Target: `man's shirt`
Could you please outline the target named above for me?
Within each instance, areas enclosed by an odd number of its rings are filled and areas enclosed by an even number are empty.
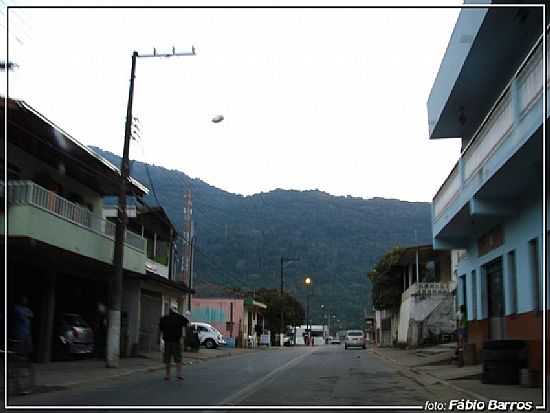
[[[14,310],[15,320],[15,333],[16,337],[20,338],[27,337],[31,335],[31,318],[33,317],[33,313],[28,307],[21,305],[16,305]]]
[[[184,317],[175,313],[171,313],[162,317],[159,324],[159,328],[162,333],[162,337],[165,342],[175,342],[180,340],[182,336],[182,329],[188,325],[188,320]]]

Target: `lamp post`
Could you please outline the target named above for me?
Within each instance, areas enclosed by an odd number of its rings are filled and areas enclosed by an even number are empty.
[[[306,331],[308,335],[308,345],[310,344],[311,338],[310,324],[309,315],[309,302],[310,294],[311,293],[307,292],[306,297]],[[306,277],[304,281],[306,289],[308,289],[311,287],[312,281],[310,277]]]
[[[122,163],[120,172],[121,178],[119,189],[118,204],[118,217],[116,225],[113,259],[114,274],[109,285],[109,304],[108,321],[106,363],[107,367],[118,367],[119,363],[120,347],[120,329],[122,298],[124,241],[126,230],[127,220],[126,203],[127,182],[129,178],[129,149],[132,131],[132,115],[136,61],[138,57],[160,57],[191,56],[195,56],[195,50],[193,46],[191,53],[176,53],[173,47],[172,53],[164,54],[157,54],[155,48],[153,54],[144,54],[140,55],[135,51],[132,53],[130,82],[127,109]]]
[[[330,336],[330,311],[322,303],[321,308],[322,311],[326,311],[323,316],[323,320],[325,320],[327,325],[327,337],[325,337],[325,340],[328,340],[328,336]],[[323,329],[324,331],[324,327],[323,325]]]
[[[280,317],[280,346],[283,347],[284,345],[283,341],[284,337],[284,307],[283,303],[284,285],[284,264],[288,262],[299,261],[299,258],[292,258],[280,256],[280,296],[281,300]]]

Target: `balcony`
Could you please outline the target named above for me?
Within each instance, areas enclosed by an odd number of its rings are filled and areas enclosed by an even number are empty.
[[[148,272],[154,273],[163,277],[167,279],[169,278],[169,268],[168,266],[158,262],[155,260],[150,258],[146,258],[145,265]]]
[[[93,214],[86,209],[30,181],[8,181],[7,187],[8,205],[8,236],[21,237],[28,237],[65,250],[111,264],[114,250],[115,224]],[[125,235],[124,268],[139,273],[144,273],[145,263],[145,238],[127,230]]]
[[[542,42],[540,40],[503,91],[463,152],[447,178],[433,199],[432,208],[432,222],[434,239],[441,233],[447,225],[476,194],[529,140],[539,129],[542,124],[542,94],[543,77]],[[548,74],[545,83],[548,90],[549,80]]]
[[[429,297],[446,296],[451,294],[456,287],[456,283],[453,281],[449,282],[421,282],[415,283],[402,293],[402,301],[406,301],[409,297],[420,297],[424,298]]]

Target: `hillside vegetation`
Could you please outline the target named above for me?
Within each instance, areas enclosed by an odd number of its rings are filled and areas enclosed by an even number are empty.
[[[285,265],[285,288],[305,305],[306,297],[303,280],[306,275],[311,276],[314,282],[310,303],[313,323],[321,323],[320,305],[323,304],[342,321],[342,328],[358,326],[364,308],[372,309],[368,273],[383,254],[395,245],[403,246],[430,242],[430,204],[379,198],[368,199],[334,196],[317,190],[301,191],[275,189],[269,192],[247,196],[236,195],[214,187],[198,179],[192,179],[180,171],[149,165],[149,172],[158,200],[178,228],[182,228],[184,192],[190,187],[193,195],[193,214],[198,246],[195,264],[197,294],[203,296],[227,294],[226,287],[244,290],[279,287],[280,279],[280,257],[299,257],[300,261]],[[132,176],[151,188],[145,165],[139,162],[132,162]],[[93,147],[95,151],[116,165],[120,165],[120,157]],[[156,205],[152,192],[146,199],[149,204]]]

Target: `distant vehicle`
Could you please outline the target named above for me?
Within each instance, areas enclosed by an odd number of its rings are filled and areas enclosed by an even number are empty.
[[[211,325],[207,323],[199,322],[192,322],[191,326],[198,334],[200,344],[205,346],[206,348],[211,349],[216,348],[221,345],[225,345],[226,343],[221,333],[215,328]]]
[[[93,330],[89,325],[79,314],[69,313],[61,313],[56,322],[55,333],[56,331],[54,352],[57,358],[68,358],[77,355],[90,355],[94,353],[95,349],[95,342]]]
[[[364,349],[366,349],[366,342],[365,337],[363,331],[359,330],[349,330],[346,332],[345,345],[345,349],[348,349],[348,347],[360,347]]]
[[[339,338],[340,337],[335,337],[331,339],[330,342],[332,344],[341,344],[341,342]]]

